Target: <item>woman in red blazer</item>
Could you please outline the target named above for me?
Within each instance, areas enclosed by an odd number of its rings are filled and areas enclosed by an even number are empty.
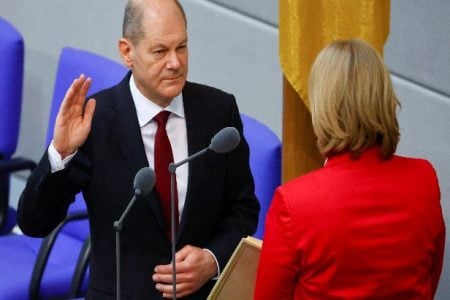
[[[378,53],[366,43],[359,40],[335,41],[320,53],[313,66],[310,77],[309,90],[313,125],[320,151],[327,159],[324,167],[285,184],[277,189],[266,220],[265,234],[259,265],[254,299],[432,299],[437,287],[442,267],[445,236],[445,229],[440,202],[440,192],[435,171],[429,162],[422,159],[402,157],[394,154],[399,138],[399,129],[396,113],[399,103],[393,91],[388,71]]]

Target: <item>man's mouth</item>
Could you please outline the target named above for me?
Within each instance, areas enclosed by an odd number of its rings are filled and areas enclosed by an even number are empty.
[[[182,77],[181,75],[175,75],[177,76],[167,77],[164,79],[167,80],[171,81],[176,80]]]

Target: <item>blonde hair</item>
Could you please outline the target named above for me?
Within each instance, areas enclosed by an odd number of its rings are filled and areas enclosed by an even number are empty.
[[[389,73],[380,55],[368,44],[360,40],[340,40],[333,42],[320,52],[313,65],[309,79],[309,96],[311,108],[313,126],[320,152],[326,156],[347,151],[357,158],[365,149],[378,144],[381,150],[381,157],[386,159],[394,154],[400,137],[398,121],[396,115],[397,109],[400,105],[394,93]]]

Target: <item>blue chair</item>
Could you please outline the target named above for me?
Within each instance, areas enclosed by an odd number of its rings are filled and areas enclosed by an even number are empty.
[[[2,62],[0,65],[0,163],[0,235],[9,233],[16,223],[16,213],[14,209],[9,206],[9,195],[10,173],[18,170],[33,169],[35,166],[34,162],[21,158],[11,158],[16,149],[18,142],[22,97],[24,61],[24,43],[21,34],[9,23],[0,17],[0,57],[2,57]]]
[[[85,204],[81,194],[77,194],[75,201],[69,208],[69,214],[65,221],[48,236],[44,239],[36,238],[20,235],[12,235],[0,237],[0,299],[64,299],[81,296],[83,291],[76,290],[82,286],[85,290],[86,282],[82,285],[83,274],[87,264],[89,249],[89,229]],[[94,93],[99,90],[113,85],[119,82],[127,71],[125,67],[107,58],[82,50],[71,48],[63,48],[60,56],[55,83],[47,136],[47,144],[49,144],[53,135],[54,122],[62,100],[67,89],[76,77],[83,73],[94,79],[89,93]]]
[[[281,143],[279,138],[274,134],[272,130],[262,123],[244,114],[240,114],[244,128],[244,135],[249,145],[250,151],[250,166],[255,182],[255,192],[261,207],[259,215],[259,220],[257,230],[254,236],[260,239],[263,238],[266,214],[269,207],[275,190],[281,183]]]
[[[19,129],[22,97],[24,61],[24,43],[21,34],[8,22],[0,17],[0,54],[2,58],[2,62],[0,66],[0,122],[0,154],[3,159],[10,158],[17,148]]]

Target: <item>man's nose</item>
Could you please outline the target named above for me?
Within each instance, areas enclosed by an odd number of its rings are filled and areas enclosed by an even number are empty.
[[[179,54],[175,51],[171,51],[169,54],[167,64],[166,63],[167,68],[172,69],[178,69],[180,66],[180,61]]]

